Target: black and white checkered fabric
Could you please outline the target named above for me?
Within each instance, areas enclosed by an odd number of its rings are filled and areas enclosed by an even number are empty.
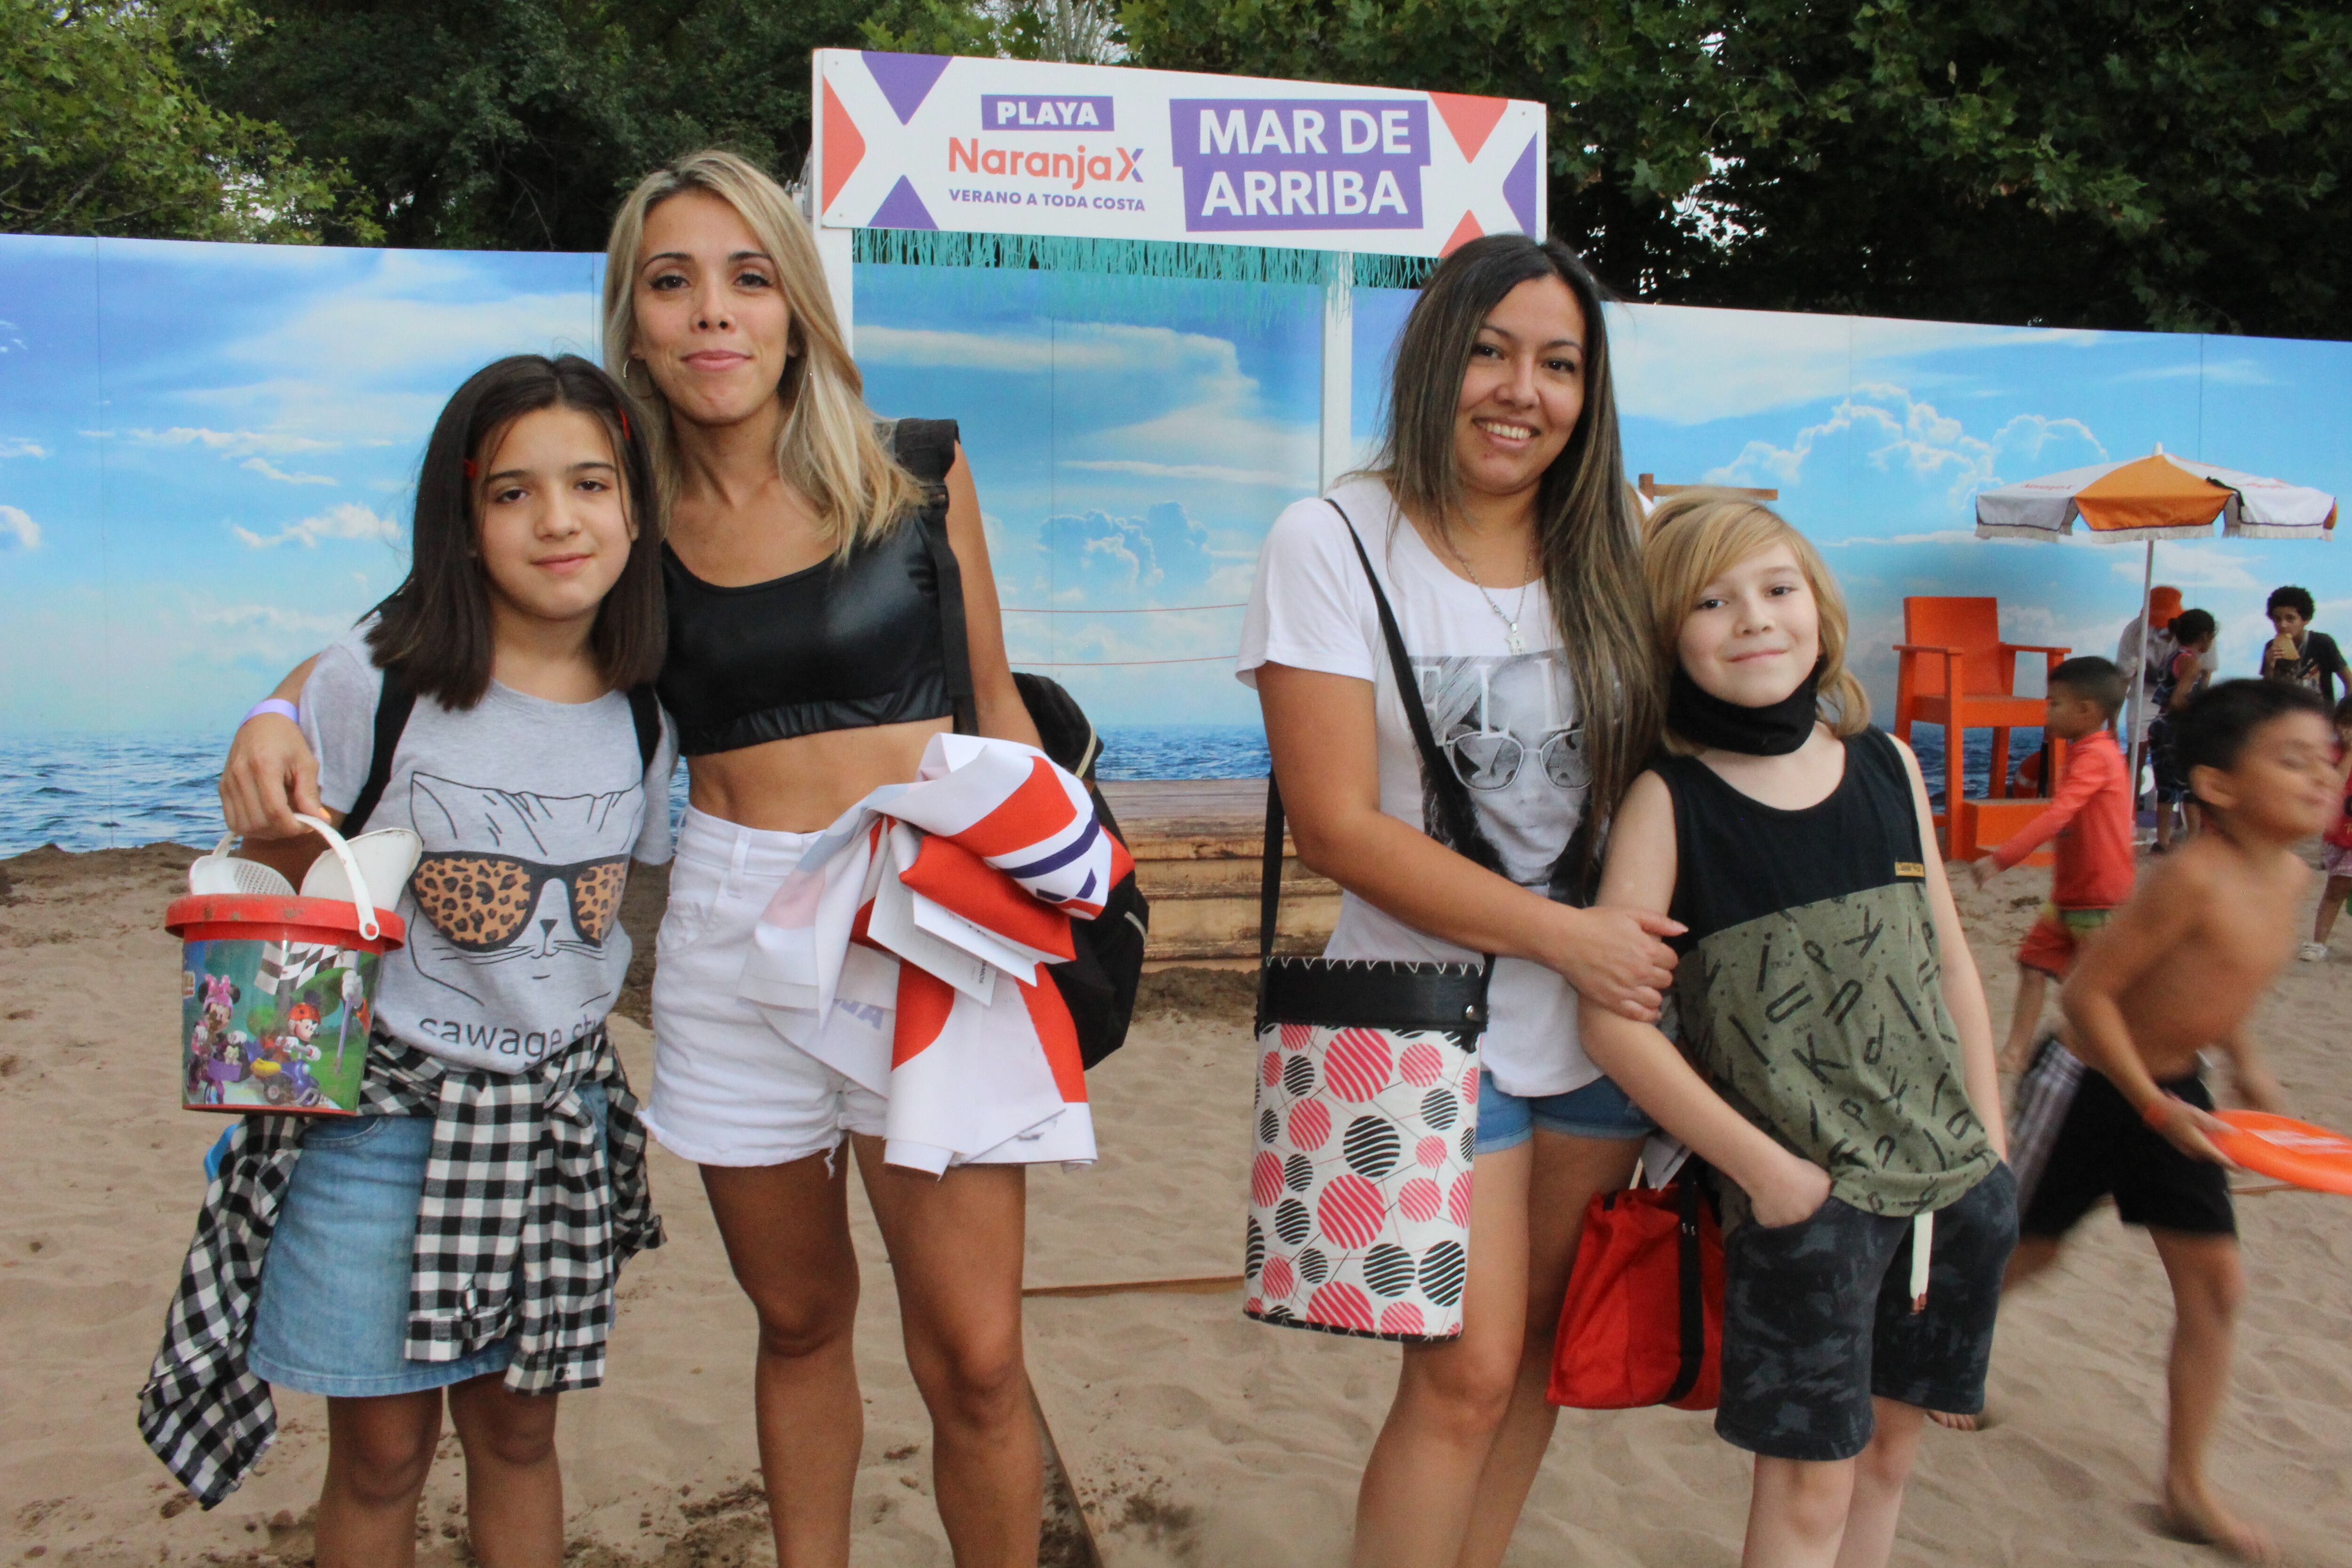
[[[2087,1068],[2053,1035],[2042,1038],[2017,1087],[2009,1124],[2009,1159],[2018,1185],[2018,1205],[2021,1215],[2027,1208]]]
[[[360,1108],[367,1114],[435,1117],[412,1268],[406,1354],[415,1361],[453,1362],[516,1334],[516,1352],[503,1381],[519,1393],[554,1393],[595,1386],[602,1379],[618,1271],[631,1257],[665,1240],[646,1179],[644,1125],[604,1030],[526,1073],[501,1075],[455,1067],[382,1037],[373,1042]],[[268,1249],[309,1118],[252,1115],[236,1125],[206,1197],[138,1414],[142,1435],[166,1467],[207,1510],[234,1491],[274,1438],[276,1424],[269,1386],[247,1369],[245,1359]],[[580,1089],[599,1082],[607,1093],[606,1137],[600,1142]]]

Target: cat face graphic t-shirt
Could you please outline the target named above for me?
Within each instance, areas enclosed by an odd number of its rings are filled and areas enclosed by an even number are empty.
[[[633,951],[618,917],[630,859],[658,865],[671,855],[667,784],[676,760],[675,731],[667,720],[651,769],[642,768],[634,721],[625,695],[572,705],[530,697],[493,681],[481,703],[463,713],[419,698],[399,742],[385,791],[366,828],[409,827],[422,838],[422,859],[395,907],[407,927],[405,945],[384,960],[376,1004],[379,1026],[395,1037],[454,1064],[499,1071],[523,1070],[595,1027],[616,1002]],[[321,802],[340,813],[352,806],[370,768],[382,675],[368,655],[364,623],[321,655],[300,697],[301,726],[319,757]]]
[[[1331,492],[1361,537],[1395,613],[1436,742],[1468,788],[1481,827],[1512,880],[1541,892],[1582,816],[1590,778],[1576,695],[1544,583],[1479,588],[1443,564],[1399,513],[1381,481],[1360,479]],[[1238,675],[1249,686],[1264,663],[1362,679],[1375,685],[1380,802],[1383,812],[1444,838],[1422,786],[1420,761],[1383,645],[1375,602],[1346,527],[1328,500],[1296,502],[1282,513],[1265,539],[1244,626]],[[1506,1093],[1530,1097],[1569,1092],[1599,1078],[1578,1041],[1575,993],[1554,970],[1508,956],[1496,963],[1480,1059]],[[1332,958],[1475,962],[1479,955],[1416,930],[1346,893],[1326,955]],[[1506,622],[1515,617],[1520,637],[1515,651]]]

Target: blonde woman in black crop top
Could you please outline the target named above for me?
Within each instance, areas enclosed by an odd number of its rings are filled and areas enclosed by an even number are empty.
[[[975,492],[950,427],[906,422],[898,455],[864,404],[806,223],[777,184],[741,158],[704,152],[650,174],[615,217],[604,280],[607,364],[642,402],[669,510],[665,561],[671,648],[657,689],[678,723],[691,784],[655,984],[656,1059],[646,1123],[670,1149],[698,1163],[736,1275],[759,1315],[756,1402],[762,1468],[779,1560],[794,1564],[845,1564],[863,1417],[851,1342],[858,1287],[838,1144],[845,1131],[891,1258],[913,1374],[934,1420],[937,1501],[957,1563],[969,1567],[1034,1563],[1041,1509],[1039,1450],[1023,1363],[1020,1309],[1025,1187],[1018,1151],[931,1176],[884,1166],[880,1098],[786,1043],[733,990],[753,921],[804,843],[877,785],[911,780],[930,736],[952,727],[953,689],[940,635],[939,575],[915,536],[919,444],[948,494],[946,531],[961,576],[977,731],[1035,745],[1039,741],[1010,676]],[[257,834],[293,833],[289,797],[315,812],[315,769],[290,722],[264,716],[241,729],[222,788],[230,825]]]

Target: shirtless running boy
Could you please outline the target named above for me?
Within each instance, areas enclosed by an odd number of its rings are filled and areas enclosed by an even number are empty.
[[[2007,1269],[2006,1289],[2053,1263],[2064,1234],[2103,1196],[2112,1193],[2124,1224],[2147,1227],[2172,1285],[2178,1319],[2169,1358],[2169,1415],[2163,1514],[2174,1531],[2247,1560],[2276,1560],[2268,1532],[2233,1515],[2210,1488],[2205,1455],[2227,1393],[2235,1319],[2244,1286],[2223,1157],[2207,1135],[2221,1129],[2201,1076],[2200,1052],[2211,1047],[2230,1057],[2239,1094],[2260,1110],[2283,1110],[2281,1088],[2262,1061],[2249,1025],[2261,996],[2295,952],[2298,911],[2313,874],[2292,847],[2326,826],[2335,808],[2334,735],[2316,693],[2275,682],[2232,680],[2201,693],[2179,719],[2177,736],[2183,772],[2215,827],[2155,865],[2096,942],[2086,947],[2062,994],[2068,1044],[2045,1040],[2020,1092],[2014,1124],[2021,1190],[2021,1241]]]

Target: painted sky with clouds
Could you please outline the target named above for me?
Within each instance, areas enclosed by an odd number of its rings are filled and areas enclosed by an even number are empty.
[[[398,580],[413,466],[441,400],[481,362],[517,350],[593,352],[595,257],[377,251],[0,237],[0,731],[222,730],[294,659],[341,628]],[[1825,546],[1853,602],[1861,668],[1885,701],[1906,593],[1997,594],[2011,637],[2105,652],[2137,604],[2138,548],[1987,543],[1969,535],[1973,494],[1988,485],[2165,447],[2342,493],[2352,491],[2352,344],[2066,331],[1631,306],[1611,319],[1629,471],[1780,489],[1783,510]],[[1310,289],[864,267],[857,277],[857,347],[877,411],[960,419],[990,531],[1015,660],[1063,678],[1105,724],[1251,722],[1255,704],[1228,671],[1240,612],[1218,607],[1244,598],[1260,537],[1277,510],[1314,489],[1320,298]],[[2222,541],[2160,548],[2158,573],[2221,618],[2225,668],[2251,669],[2267,588],[2292,580],[2314,588],[2323,625],[2352,634],[2352,562],[2337,545]],[[1356,431],[1371,437],[1386,354],[1411,296],[1368,291],[1357,305]]]

